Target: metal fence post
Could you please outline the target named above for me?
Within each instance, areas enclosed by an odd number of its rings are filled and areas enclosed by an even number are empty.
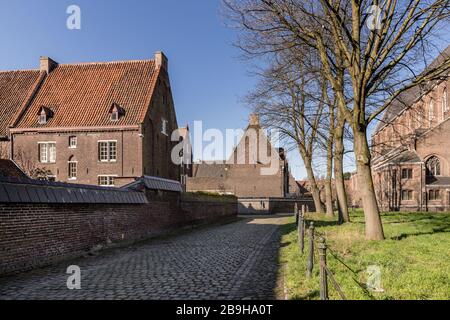
[[[327,258],[326,256],[327,252],[327,248],[326,241],[324,238],[320,238],[319,241],[318,248],[319,252],[320,270],[320,299],[323,300],[328,300],[329,298],[328,293],[327,268]]]
[[[309,252],[307,268],[307,278],[311,278],[314,265],[314,222],[311,222],[309,229],[309,233],[310,241],[309,246],[310,250]]]

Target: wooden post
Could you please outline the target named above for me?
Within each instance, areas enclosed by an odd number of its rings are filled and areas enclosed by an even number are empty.
[[[302,214],[304,218],[306,214],[306,205],[302,205]]]
[[[299,203],[295,202],[294,209],[294,211],[296,219],[296,226],[300,225],[299,224],[299,213],[298,204]]]
[[[309,235],[310,241],[309,246],[310,250],[309,252],[307,268],[307,278],[311,278],[314,265],[314,224],[312,221],[309,228]]]
[[[327,258],[326,256],[327,252],[327,248],[326,241],[324,238],[320,238],[318,246],[319,253],[320,267],[320,299],[323,300],[329,300],[328,291],[327,270],[326,272],[327,264]]]
[[[299,246],[301,254],[305,253],[304,252],[304,237],[305,233],[304,228],[305,228],[304,215],[301,213],[299,213],[298,233],[299,242]]]

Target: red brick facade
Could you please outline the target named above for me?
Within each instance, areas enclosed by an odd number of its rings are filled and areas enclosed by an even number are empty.
[[[425,89],[417,88],[407,91],[386,113],[382,122],[373,136],[372,144],[374,182],[380,207],[384,210],[423,211],[437,211],[450,210],[450,150],[449,146],[450,136],[450,80],[430,82]],[[350,191],[353,195],[353,202],[358,205],[359,199],[357,192],[356,174],[350,183],[354,192]],[[450,54],[450,47],[443,53]]]
[[[41,70],[42,82],[36,83],[33,93],[26,101],[9,120],[8,141],[1,142],[2,157],[8,157],[11,147],[13,151],[12,158],[28,173],[37,168],[48,170],[51,177],[58,181],[83,184],[98,184],[105,179],[109,179],[119,186],[127,183],[142,175],[151,175],[180,181],[180,168],[171,161],[171,152],[175,143],[171,141],[171,135],[178,127],[169,79],[167,58],[161,53],[157,53],[154,60],[60,65],[48,58],[41,58]],[[43,143],[52,143],[46,147],[52,151],[51,161],[41,157]],[[105,149],[114,156],[107,160],[101,158],[103,143],[110,143]],[[44,122],[40,122],[40,115],[44,116]]]
[[[231,194],[241,198],[263,197],[268,198],[283,198],[293,194],[297,194],[297,187],[294,179],[289,171],[289,165],[286,156],[285,151],[281,149],[276,150],[271,144],[260,125],[259,118],[252,114],[249,125],[241,140],[228,161],[224,161],[224,163],[206,163],[194,164],[192,172],[192,177],[187,179],[187,190],[192,192],[199,191],[227,194]],[[260,148],[266,148],[267,150],[260,150]],[[267,171],[271,167],[275,169]],[[271,164],[267,164],[269,159]]]

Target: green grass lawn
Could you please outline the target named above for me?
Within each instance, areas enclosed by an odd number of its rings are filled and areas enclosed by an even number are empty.
[[[317,231],[325,236],[327,243],[336,256],[327,255],[329,269],[334,273],[336,278],[347,298],[352,300],[383,299],[409,300],[424,299],[450,299],[450,214],[410,213],[390,213],[382,215],[387,241],[373,242],[364,240],[364,217],[360,211],[352,216],[352,223],[338,226],[335,222],[322,217],[312,215],[307,219],[316,221]],[[289,299],[319,299],[319,274],[317,259],[314,269],[314,276],[310,279],[306,279],[306,261],[308,246],[305,246],[305,255],[300,254],[298,245],[295,219],[291,218],[289,224],[283,226],[282,248],[280,254],[285,289]],[[384,293],[369,292],[364,288],[367,281],[367,268],[373,265],[379,266],[381,270],[381,283]],[[339,299],[337,292],[330,283],[330,299]]]

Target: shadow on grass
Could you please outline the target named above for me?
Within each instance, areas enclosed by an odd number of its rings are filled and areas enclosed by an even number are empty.
[[[405,233],[398,236],[392,237],[391,240],[395,240],[399,241],[404,240],[408,238],[416,236],[431,235],[443,233],[450,233],[450,226],[446,226],[448,227],[445,227],[437,229],[433,229],[433,231],[427,232],[409,233]]]
[[[392,237],[391,240],[395,240],[399,241],[404,240],[411,237],[429,235],[439,234],[444,233],[450,233],[450,214],[431,214],[419,213],[417,214],[413,214],[412,219],[407,219],[410,217],[407,215],[400,215],[404,219],[383,223],[386,225],[390,224],[391,225],[409,224],[413,224],[415,230],[403,232],[399,235]],[[421,230],[418,233],[417,230]]]
[[[294,301],[295,300],[311,300],[320,298],[320,291],[318,290],[314,290],[309,292],[305,295],[295,295],[292,297]]]

